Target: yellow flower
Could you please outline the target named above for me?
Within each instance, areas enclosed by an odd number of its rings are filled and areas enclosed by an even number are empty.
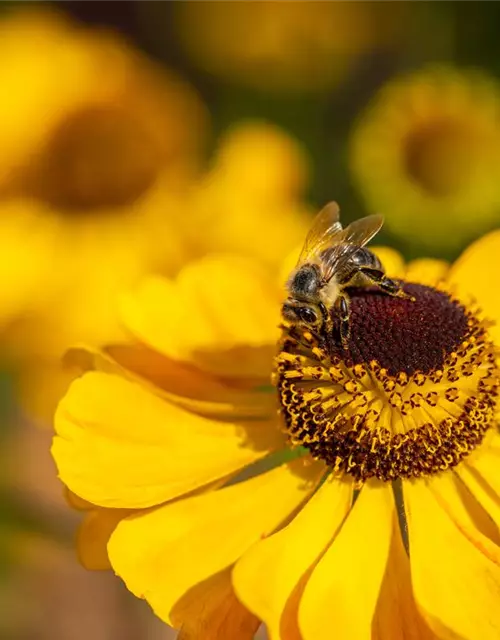
[[[195,172],[206,123],[205,112],[190,87],[128,46],[121,38],[108,32],[79,26],[55,12],[40,9],[15,12],[0,20],[0,280],[0,321],[3,349],[18,363],[28,360],[29,388],[36,377],[48,382],[55,360],[75,339],[97,343],[124,335],[115,316],[113,297],[123,286],[131,286],[144,273],[157,269],[173,274],[193,253],[177,227]]]
[[[321,92],[342,81],[362,55],[374,48],[393,42],[401,10],[381,11],[369,3],[317,2],[284,2],[262,1],[258,2],[242,2],[223,5],[217,2],[181,3],[175,6],[176,31],[186,52],[197,65],[207,72],[239,84],[274,92]],[[158,28],[166,19],[164,6],[149,4],[142,9],[149,21],[150,31],[162,33]]]
[[[115,317],[114,293],[119,286],[127,286],[130,280],[123,276],[144,269],[168,274],[176,265],[217,250],[254,258],[274,269],[288,252],[301,241],[310,223],[310,212],[302,202],[308,178],[308,161],[302,149],[291,137],[277,127],[257,122],[248,122],[233,126],[220,140],[210,168],[190,185],[186,192],[158,209],[158,224],[137,233],[124,242],[124,229],[112,230],[100,239],[89,232],[86,259],[81,261],[80,285],[74,286],[77,275],[61,269],[56,275],[65,283],[64,294],[55,299],[47,296],[43,266],[50,267],[50,255],[37,256],[36,265],[29,260],[30,254],[34,255],[34,243],[21,245],[27,258],[20,263],[17,255],[9,264],[19,268],[33,267],[28,276],[36,275],[40,284],[33,293],[33,281],[26,277],[25,301],[17,300],[12,309],[26,308],[28,302],[36,311],[26,319],[17,317],[5,335],[5,341],[17,357],[28,358],[19,383],[23,406],[36,416],[52,418],[56,399],[62,396],[75,372],[70,368],[61,369],[57,355],[66,345],[82,341],[98,344],[122,337],[123,333]],[[115,287],[105,288],[105,264],[110,269],[110,277],[115,274],[122,277]],[[145,253],[135,257],[130,252],[143,234]],[[49,251],[45,235],[33,235],[33,241],[40,241],[40,250]],[[161,224],[167,206],[176,213],[172,225],[168,219]],[[156,258],[152,247],[161,240],[166,252]],[[23,241],[25,229],[18,229],[19,238],[8,245],[18,252],[17,243]],[[10,278],[19,285],[11,290],[19,296],[21,275],[17,272]],[[19,203],[18,222],[21,214],[26,215],[26,203]],[[146,241],[157,230],[157,238]],[[78,243],[83,256],[82,238]],[[163,241],[163,234],[170,236]]]
[[[309,159],[300,146],[293,138],[277,127],[264,122],[250,121],[233,125],[220,140],[211,168],[196,185],[189,201],[189,216],[185,230],[193,250],[200,255],[208,251],[237,253],[239,255],[257,258],[274,269],[294,247],[300,243],[310,224],[310,212],[303,203],[304,194],[309,180]]]
[[[176,280],[152,279],[123,299],[122,317],[136,344],[109,346],[97,353],[79,349],[70,356],[88,371],[75,381],[57,410],[53,451],[60,477],[70,490],[70,499],[88,513],[79,535],[79,555],[88,568],[112,568],[136,596],[146,599],[160,618],[182,630],[180,638],[229,640],[250,639],[263,619],[273,640],[301,640],[422,638],[496,640],[500,633],[500,614],[497,604],[500,581],[500,441],[496,411],[500,377],[495,360],[500,337],[500,304],[495,294],[500,237],[498,231],[473,244],[453,266],[430,258],[406,265],[394,250],[379,250],[390,275],[403,279],[414,301],[360,289],[352,293],[350,348],[343,352],[332,335],[319,342],[309,331],[277,326],[283,290],[276,277],[250,260],[215,254],[185,268]],[[281,418],[276,416],[276,394],[268,392],[275,340],[280,344],[274,375]]]
[[[186,250],[174,233],[175,216],[179,215],[179,200],[191,180],[205,114],[191,89],[126,45],[117,35],[75,25],[58,14],[48,11],[37,10],[15,13],[0,22],[0,59],[9,63],[0,66],[0,200],[2,240],[1,284],[2,319],[7,322],[20,311],[32,315],[34,307],[41,308],[37,329],[45,336],[37,345],[52,354],[54,343],[67,345],[66,336],[82,338],[97,330],[100,338],[105,327],[116,329],[108,301],[113,290],[136,279],[144,270],[159,264],[169,273],[185,260]],[[44,331],[45,312],[58,327],[51,335]]]
[[[432,249],[446,248],[455,250],[497,224],[500,217],[500,127],[498,117],[500,106],[500,85],[492,78],[479,72],[434,68],[392,81],[379,92],[367,110],[361,117],[352,135],[351,166],[355,179],[369,209],[385,214],[387,227],[396,234]]]

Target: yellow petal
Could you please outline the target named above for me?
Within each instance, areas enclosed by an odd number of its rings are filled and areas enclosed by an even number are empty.
[[[476,300],[486,316],[497,323],[490,331],[496,343],[500,345],[500,296],[495,294],[498,287],[498,273],[500,269],[500,231],[494,231],[477,241],[468,248],[451,268],[448,280],[456,289],[458,294],[465,299],[472,297]]]
[[[285,285],[292,272],[296,268],[303,245],[303,243],[295,247],[292,251],[288,253],[282,263],[278,273],[277,284],[283,298],[287,296]]]
[[[53,453],[62,481],[77,495],[99,506],[119,508],[138,508],[152,506],[186,493],[229,474],[264,456],[270,451],[282,447],[283,437],[273,422],[223,423],[197,416],[166,402],[141,386],[114,375],[91,372],[74,382],[66,396],[59,405],[55,420],[56,435],[53,446]]]
[[[371,251],[376,254],[384,266],[386,272],[389,277],[398,278],[404,277],[405,267],[404,259],[398,251],[389,247],[381,246],[370,247]]]
[[[253,122],[249,121],[232,127],[221,140],[217,154],[215,166],[221,180],[228,186],[234,185],[246,195],[259,199],[263,202],[270,199],[282,198],[286,200],[298,198],[304,192],[309,168],[309,160],[298,142],[284,131],[273,125],[257,121]]]
[[[500,437],[499,433],[494,433],[483,445],[461,464],[456,467],[456,473],[467,487],[477,501],[489,515],[496,524],[496,534],[488,530],[488,535],[499,543],[500,519],[500,480],[498,471],[500,467]]]
[[[66,487],[64,487],[64,496],[68,504],[74,509],[78,511],[87,511],[92,510],[96,507],[93,504],[81,498],[72,492]]]
[[[417,603],[428,624],[439,637],[467,640],[497,640],[500,635],[500,610],[498,606],[500,594],[500,550],[476,528],[460,499],[458,492],[452,484],[452,474],[444,474],[428,481],[418,480],[404,482],[404,496],[408,519],[412,582]]]
[[[71,383],[78,375],[78,371],[71,368],[62,367],[59,359],[43,359],[35,357],[25,361],[17,379],[17,395],[25,413],[42,425],[51,427],[58,402],[67,391]]]
[[[111,569],[107,548],[108,540],[120,521],[135,512],[129,509],[103,509],[82,500],[67,490],[67,498],[73,506],[87,512],[78,530],[76,543],[79,561],[86,569],[94,571]],[[228,478],[224,478],[188,494],[193,495],[220,488]]]
[[[174,361],[141,344],[119,344],[106,346],[101,350],[89,347],[79,347],[68,350],[64,360],[73,366],[79,365],[82,372],[94,370],[121,375],[152,389],[154,393],[179,406],[203,416],[224,419],[258,418],[265,419],[276,412],[276,396],[272,389],[267,387],[255,388],[253,380],[251,388],[246,388],[245,384],[236,385],[234,380],[226,382],[198,369],[191,365]]]
[[[182,626],[183,598],[189,598],[189,591],[219,572],[229,567],[259,539],[271,533],[289,514],[295,510],[314,488],[324,470],[324,466],[306,459],[299,459],[256,477],[214,492],[178,501],[122,521],[111,538],[108,549],[113,568],[135,595],[146,598],[159,617],[176,627]]]
[[[418,611],[413,594],[411,582],[409,559],[402,542],[399,523],[394,512],[390,553],[373,622],[371,640],[389,640],[403,638],[407,640],[438,640],[426,624]]]
[[[2,284],[0,291],[0,324],[4,329],[6,324],[28,310],[45,303],[48,288],[51,293],[57,282],[59,275],[53,271],[59,228],[51,216],[44,216],[35,204],[23,199],[3,199],[0,220],[0,236],[2,240],[2,250],[0,254],[0,276]],[[5,164],[0,164],[0,175],[5,169]],[[3,100],[3,107],[10,104],[10,100]]]
[[[408,281],[431,286],[435,285],[446,277],[449,267],[448,263],[442,260],[426,258],[414,260],[408,263],[404,278]]]
[[[163,354],[176,360],[192,362],[202,369],[219,375],[243,377],[269,377],[278,331],[280,294],[268,273],[255,262],[241,258],[215,255],[207,257],[186,267],[175,282],[156,277],[148,279],[138,291],[123,298],[122,316],[126,324],[138,339]]]
[[[120,521],[124,518],[130,515],[131,511],[123,509],[97,509],[87,513],[79,528],[77,536],[77,547],[78,557],[82,565],[89,570],[107,570],[111,568],[107,551],[107,544],[111,535]]]
[[[352,496],[352,483],[329,478],[294,519],[284,528],[268,538],[258,542],[238,561],[233,572],[233,581],[237,595],[246,606],[265,622],[272,640],[287,640],[300,637],[297,625],[297,608],[303,588],[312,567],[336,534],[351,506]]]
[[[392,532],[394,508],[391,486],[374,482],[365,486],[336,538],[317,565],[305,587],[299,607],[299,624],[304,640],[331,640],[333,628],[336,638],[353,640],[370,638],[373,619],[388,559]]]
[[[176,607],[176,615],[184,621],[178,636],[178,640],[252,640],[260,624],[260,620],[246,609],[236,597],[231,581],[231,574],[230,569],[225,569],[191,589]]]

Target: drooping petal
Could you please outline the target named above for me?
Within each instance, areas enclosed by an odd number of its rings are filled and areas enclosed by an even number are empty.
[[[500,460],[500,437],[499,433],[494,433],[483,445],[461,464],[456,469],[456,473],[477,501],[485,510],[496,524],[497,530],[497,539],[500,535],[500,480],[499,476]],[[496,538],[489,532],[490,537]]]
[[[314,489],[325,469],[323,465],[307,458],[296,460],[252,479],[206,494],[178,501],[124,520],[119,525],[111,537],[108,549],[113,568],[135,595],[146,598],[159,617],[176,627],[183,625],[183,603],[201,583],[234,564],[257,540],[269,534],[302,503]]]
[[[432,286],[436,285],[440,281],[445,278],[449,268],[448,263],[442,260],[427,258],[422,258],[411,261],[407,266],[404,277],[406,281]]]
[[[94,509],[95,505],[81,498],[72,492],[66,487],[64,487],[64,497],[69,506],[78,511],[89,511]]]
[[[87,569],[96,571],[111,569],[107,551],[107,544],[112,533],[120,521],[131,514],[131,510],[121,509],[97,509],[87,513],[79,528],[77,536],[77,547],[78,557],[82,565]]]
[[[398,521],[394,513],[390,552],[385,574],[382,584],[373,622],[371,640],[395,640],[401,638],[408,640],[438,640],[429,628],[418,611],[412,589],[410,571],[409,559],[403,545]]]
[[[282,436],[274,422],[225,423],[202,418],[165,401],[140,385],[117,376],[91,371],[74,382],[58,409],[55,420],[56,435],[53,445],[53,453],[62,481],[77,495],[99,506],[118,508],[143,508],[161,503],[228,475],[282,446]]]
[[[251,378],[268,376],[271,367],[274,345],[278,336],[280,293],[267,272],[256,263],[242,258],[216,255],[207,257],[186,267],[175,282],[156,277],[148,279],[139,290],[123,298],[122,313],[125,324],[139,340],[172,359],[194,363],[201,369],[220,375]]]
[[[372,482],[365,485],[359,497],[336,538],[314,569],[306,585],[299,607],[299,625],[304,640],[329,640],[333,637],[343,640],[369,639],[380,590],[386,569],[390,546],[393,522],[394,506],[390,485]]]
[[[117,344],[98,349],[84,346],[70,349],[65,356],[65,362],[74,367],[78,366],[81,371],[99,371],[121,375],[151,388],[154,392],[169,401],[192,412],[208,417],[224,419],[259,418],[264,419],[276,413],[276,396],[265,388],[238,386],[234,380],[227,382],[200,370],[189,364],[174,361],[142,344]]]
[[[465,507],[453,482],[452,474],[444,475],[427,480],[406,481],[403,486],[409,529],[409,540],[412,580],[416,601],[427,623],[440,638],[459,638],[463,640],[496,640],[500,635],[500,610],[498,606],[500,595],[500,549],[478,529]]]
[[[485,315],[497,323],[490,330],[496,343],[500,345],[500,297],[496,293],[498,286],[498,273],[500,269],[500,231],[495,231],[474,242],[462,255],[451,268],[448,281],[455,287],[458,293],[466,299],[472,296],[478,303]]]
[[[288,640],[300,637],[297,624],[297,609],[304,586],[311,569],[324,550],[335,536],[351,507],[353,487],[351,482],[330,478],[319,488],[317,492],[292,521],[284,528],[268,538],[258,542],[238,561],[233,572],[233,582],[239,598],[248,608],[259,616],[265,623],[272,640]]]
[[[111,569],[107,548],[110,537],[121,520],[137,512],[130,509],[114,509],[100,508],[81,500],[75,495],[68,491],[71,501],[75,507],[85,511],[85,516],[78,529],[76,543],[79,561],[86,569],[95,571]],[[189,493],[188,496],[197,495],[220,488],[228,478],[223,478],[201,488]]]
[[[252,640],[260,624],[260,620],[246,609],[236,597],[231,581],[231,569],[226,569],[209,578],[190,590],[176,607],[176,616],[183,621],[177,640]]]

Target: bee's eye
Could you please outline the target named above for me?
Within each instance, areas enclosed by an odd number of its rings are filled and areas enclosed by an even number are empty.
[[[317,321],[317,316],[315,312],[311,309],[307,307],[302,307],[299,311],[299,315],[301,320],[309,324],[315,324]]]

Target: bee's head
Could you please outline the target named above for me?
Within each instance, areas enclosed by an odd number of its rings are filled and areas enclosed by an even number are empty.
[[[322,315],[318,305],[297,300],[289,297],[282,306],[282,314],[285,320],[294,324],[298,324],[305,327],[314,329],[320,326],[322,319]]]
[[[287,283],[288,290],[293,297],[305,300],[314,300],[318,298],[321,282],[321,276],[317,265],[313,264],[304,264],[292,274]]]

